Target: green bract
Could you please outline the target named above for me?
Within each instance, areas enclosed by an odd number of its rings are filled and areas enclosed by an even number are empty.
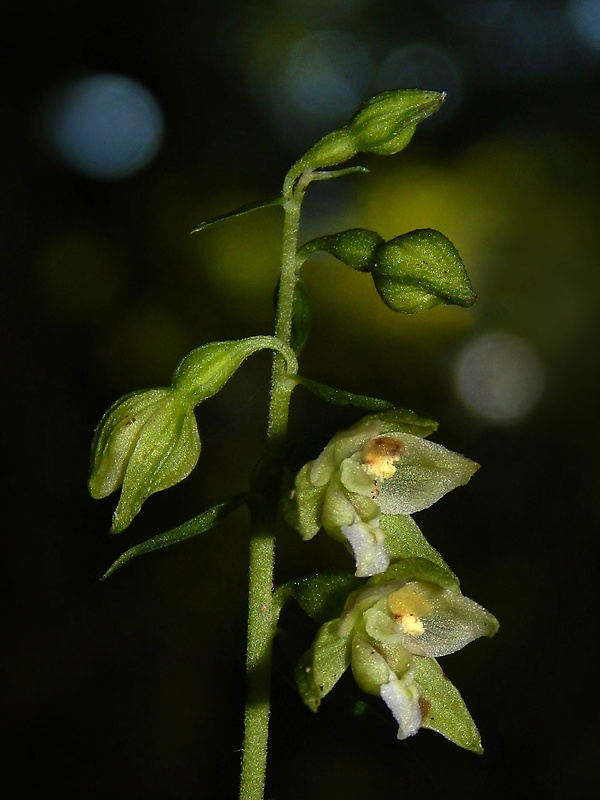
[[[132,393],[119,400],[108,409],[97,428],[92,447],[92,463],[88,489],[95,499],[104,498],[121,487],[121,495],[113,518],[112,533],[123,532],[140,510],[143,503],[151,494],[170,487],[184,479],[196,465],[200,452],[200,440],[192,407],[172,389],[164,388]]]
[[[356,561],[356,576],[364,577],[384,572],[390,561],[384,531],[380,526],[380,514],[407,516],[429,507],[450,490],[466,483],[479,466],[463,456],[422,438],[432,432],[431,424],[409,413],[394,410],[365,418],[350,428],[335,435],[316,460],[305,465],[296,476],[294,492],[295,517],[291,520],[304,539],[311,539],[322,526],[331,537],[345,543],[353,553]]]
[[[496,619],[483,608],[461,594],[452,573],[422,557],[395,562],[384,574],[370,580],[365,587],[352,593],[340,618],[328,622],[320,628],[312,647],[300,662],[297,673],[299,689],[307,705],[316,712],[322,698],[332,689],[347,667],[351,665],[356,682],[367,693],[381,696],[398,723],[398,739],[410,737],[421,727],[430,727],[463,747],[480,753],[481,747],[478,733],[459,693],[442,674],[434,658],[454,652],[480,636],[493,636],[499,626]]]

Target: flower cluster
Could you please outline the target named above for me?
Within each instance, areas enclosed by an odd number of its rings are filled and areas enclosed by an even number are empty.
[[[381,514],[407,516],[430,506],[452,489],[467,482],[479,466],[465,457],[423,438],[435,429],[436,425],[409,412],[394,410],[363,419],[351,428],[335,435],[317,459],[305,465],[296,476],[294,492],[295,516],[292,522],[305,540],[312,538],[322,527],[333,538],[346,544],[356,559],[356,576],[367,577],[384,572],[391,561],[383,532],[380,526]]]
[[[302,467],[295,480],[292,522],[305,540],[311,538],[322,528],[332,537],[344,543],[355,559],[356,573],[344,579],[318,576],[296,595],[307,612],[322,624],[311,648],[298,665],[297,680],[302,698],[313,712],[349,666],[360,689],[381,698],[391,711],[398,725],[398,739],[408,738],[422,727],[434,729],[461,746],[479,753],[482,747],[477,729],[457,689],[447,679],[435,659],[453,653],[480,636],[492,636],[499,626],[494,616],[460,593],[458,580],[435,549],[429,545],[410,515],[430,506],[455,487],[467,483],[479,465],[425,438],[437,428],[436,423],[399,409],[368,416],[349,429],[335,435],[316,459]],[[332,620],[319,612],[342,589],[351,592],[340,615]],[[361,577],[370,578],[361,588],[355,588]],[[338,597],[336,609],[343,608]]]

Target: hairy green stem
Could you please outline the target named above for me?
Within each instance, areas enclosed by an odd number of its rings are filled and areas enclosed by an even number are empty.
[[[249,600],[246,667],[247,674],[244,745],[240,789],[240,800],[263,800],[265,782],[270,704],[270,686],[272,645],[278,614],[273,601],[273,583],[277,506],[282,475],[281,457],[286,437],[291,393],[295,385],[283,356],[277,353],[274,355],[267,435],[267,460],[258,484],[267,484],[253,505],[249,561]],[[275,336],[289,348],[291,340],[293,300],[301,261],[297,254],[298,237],[301,207],[304,192],[311,179],[310,173],[302,175],[294,186],[287,180],[284,189],[284,219],[281,270],[276,317]]]

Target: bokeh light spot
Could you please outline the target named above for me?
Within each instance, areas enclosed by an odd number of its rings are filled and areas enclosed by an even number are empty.
[[[455,380],[456,390],[464,405],[488,422],[499,424],[509,424],[517,422],[526,417],[539,400],[544,389],[544,373],[539,358],[531,346],[521,338],[510,334],[500,332],[483,335],[467,344],[460,353],[455,366]]]
[[[600,0],[570,0],[567,9],[567,13],[570,24],[574,32],[581,41],[595,50],[600,50]]]
[[[333,29],[314,32],[300,39],[290,51],[287,61],[270,100],[273,121],[282,141],[293,150],[307,147],[334,126],[344,124],[364,99],[369,87],[372,70],[371,60],[366,47],[353,35]]]
[[[114,180],[124,178],[136,173],[148,165],[160,150],[164,133],[164,120],[160,106],[152,94],[140,83],[126,76],[113,74],[99,74],[91,77],[71,82],[59,89],[47,106],[45,113],[45,129],[50,144],[61,159],[77,172],[89,178],[100,180]]]

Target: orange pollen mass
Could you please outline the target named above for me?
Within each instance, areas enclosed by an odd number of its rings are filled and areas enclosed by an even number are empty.
[[[363,456],[365,468],[367,473],[375,477],[384,479],[392,476],[396,470],[394,463],[400,459],[405,451],[405,445],[401,440],[385,436],[381,436],[370,440],[366,443],[363,449]]]

